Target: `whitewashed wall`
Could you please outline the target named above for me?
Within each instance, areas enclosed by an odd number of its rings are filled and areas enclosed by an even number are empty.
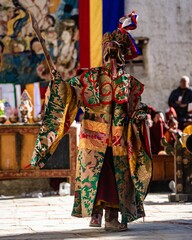
[[[126,12],[129,13],[133,10],[135,10],[139,16],[138,23],[138,28],[132,32],[132,36],[143,37],[149,37],[149,42],[147,48],[148,69],[146,74],[134,73],[134,76],[139,78],[139,80],[145,84],[145,90],[143,96],[143,102],[144,102],[153,106],[158,110],[165,112],[167,108],[167,101],[171,90],[177,87],[182,75],[187,75],[190,77],[192,85],[192,0],[125,0],[126,4]]]

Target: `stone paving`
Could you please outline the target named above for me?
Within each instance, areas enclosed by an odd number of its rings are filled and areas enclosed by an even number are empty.
[[[85,239],[92,240],[96,239],[107,240],[129,239],[164,240],[192,240],[192,203],[188,202],[172,203],[168,201],[168,194],[155,194],[149,193],[145,201],[145,206],[146,216],[144,220],[140,219],[129,224],[129,230],[125,232],[105,232],[104,228],[89,228],[89,218],[76,218],[71,216],[71,212],[73,203],[73,196],[61,196],[34,198],[1,198],[0,203],[0,239],[7,240],[46,240]]]

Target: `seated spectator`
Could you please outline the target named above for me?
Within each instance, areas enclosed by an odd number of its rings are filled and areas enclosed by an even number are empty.
[[[153,122],[150,114],[147,114],[147,123],[150,129],[153,125]]]
[[[176,139],[176,135],[179,131],[180,132],[182,131],[178,129],[178,121],[174,118],[173,118],[169,120],[167,126],[167,130],[166,130],[164,135],[167,142],[168,143],[172,146],[174,146],[174,144]]]
[[[180,84],[178,88],[173,90],[170,95],[168,101],[168,103],[169,107],[173,107],[175,109],[177,116],[179,124],[179,129],[183,130],[184,129],[184,125],[187,120],[188,116],[188,104],[191,103],[192,103],[192,90],[189,85],[190,82],[189,77],[185,76],[183,76],[182,78],[181,76]]]
[[[166,121],[167,123],[174,118],[175,119],[177,120],[177,114],[174,108],[172,107],[171,107],[167,109],[165,113]]]
[[[148,106],[148,114],[150,114],[152,120],[154,118],[156,111],[157,110],[153,107],[149,105]]]
[[[152,154],[157,154],[161,151],[165,149],[164,148],[161,144],[161,140],[164,135],[165,130],[164,123],[165,125],[165,121],[164,114],[161,112],[157,111],[156,113],[155,111],[155,115],[153,119],[153,124],[151,128],[150,126],[150,130],[151,148]]]

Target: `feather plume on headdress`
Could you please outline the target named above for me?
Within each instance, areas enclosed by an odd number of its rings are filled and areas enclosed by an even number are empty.
[[[120,30],[121,33],[127,35],[129,39],[129,46],[125,46],[127,49],[127,53],[125,55],[125,60],[133,59],[134,58],[141,54],[140,53],[133,38],[129,32],[137,28],[137,21],[139,16],[134,12],[136,11],[132,11],[131,13],[126,16],[124,16],[119,19],[118,30]]]

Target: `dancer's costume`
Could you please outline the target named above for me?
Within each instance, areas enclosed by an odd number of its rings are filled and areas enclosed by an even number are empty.
[[[98,205],[104,208],[114,208],[121,212],[122,216],[122,223],[126,223],[144,216],[143,202],[146,196],[152,173],[152,165],[148,127],[146,124],[146,118],[147,106],[141,102],[141,95],[144,89],[144,85],[124,71],[125,60],[134,58],[138,55],[136,47],[131,36],[127,31],[136,28],[137,22],[137,16],[134,12],[128,16],[120,19],[118,29],[111,33],[106,33],[103,38],[103,66],[84,70],[82,74],[73,78],[66,82],[62,80],[57,71],[53,72],[54,76],[54,80],[49,87],[50,93],[49,100],[45,109],[45,116],[36,142],[31,165],[36,166],[43,167],[56,148],[60,140],[68,130],[75,118],[78,109],[81,105],[84,111],[84,115],[81,127],[76,169],[75,199],[72,214],[73,216],[82,217],[92,216]]]

